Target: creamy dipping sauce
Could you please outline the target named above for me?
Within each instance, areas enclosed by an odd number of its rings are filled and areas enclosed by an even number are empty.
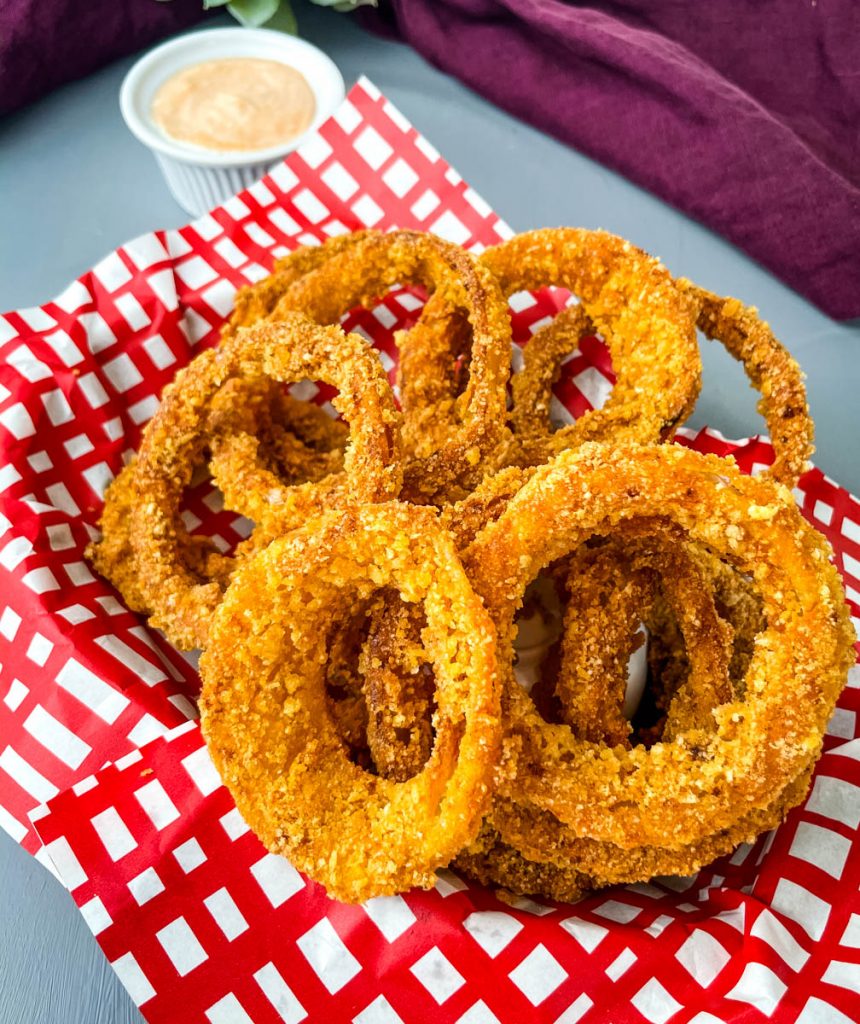
[[[177,140],[220,151],[246,151],[264,149],[288,142],[308,129],[317,110],[314,95],[305,77],[294,68],[276,61],[253,58],[228,58],[203,62],[183,69],[169,78],[157,91],[150,112],[153,120],[166,134]]]

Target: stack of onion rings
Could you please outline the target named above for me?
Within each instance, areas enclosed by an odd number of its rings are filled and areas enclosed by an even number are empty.
[[[482,460],[493,450],[505,433],[505,400],[510,361],[510,330],[505,303],[494,277],[476,260],[456,246],[420,232],[402,230],[389,233],[365,232],[333,240],[319,250],[320,258],[287,262],[274,274],[275,285],[257,285],[245,295],[238,320],[244,324],[256,316],[278,321],[286,311],[298,310],[320,324],[336,324],[344,312],[357,305],[368,305],[396,284],[420,284],[432,294],[415,328],[397,336],[404,353],[399,378],[408,458],[404,470],[404,495],[419,503],[436,502],[467,492],[480,477]],[[455,337],[466,350],[469,362],[466,384],[459,390],[454,372],[458,354]]]
[[[606,232],[553,229],[520,235],[478,257],[416,231],[358,232],[280,260],[271,277],[242,291],[218,347],[195,358],[166,390],[137,454],[107,491],[101,539],[89,549],[94,565],[180,648],[203,647],[201,719],[213,757],[248,822],[271,850],[284,854],[337,897],[353,901],[432,882],[434,869],[452,862],[484,882],[567,900],[598,886],[693,870],[777,823],[805,794],[826,723],[851,661],[853,635],[826,543],[800,517],[789,491],[806,467],[813,436],[800,369],[753,310],[671,277],[655,259]],[[691,410],[701,386],[696,327],[743,363],[774,439],[775,465],[761,479],[744,478],[732,463],[666,444]],[[372,303],[397,283],[423,286],[431,295],[413,327],[396,333],[401,414],[381,363],[366,342],[336,326],[344,311]],[[606,339],[618,379],[606,405],[555,431],[550,418],[552,390],[562,359],[594,332]],[[180,511],[184,490],[207,468],[228,508],[252,520],[251,536],[229,555],[187,530]],[[517,614],[536,576],[558,597],[558,625],[530,694],[515,681]],[[511,333],[503,296],[547,285],[564,286],[578,299],[530,339],[506,409]],[[308,379],[332,385],[345,425],[285,389]],[[630,722],[628,662],[648,633],[646,701]]]

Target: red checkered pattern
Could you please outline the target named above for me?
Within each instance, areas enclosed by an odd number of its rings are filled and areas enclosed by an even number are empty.
[[[238,287],[266,276],[275,258],[303,245],[367,225],[387,230],[405,224],[431,230],[476,249],[499,241],[510,231],[371,84],[363,80],[319,133],[262,181],[184,228],[142,236],[109,255],[52,302],[0,316],[0,571],[3,575],[0,609],[0,825],[33,852],[40,846],[28,815],[63,789],[191,717],[198,683],[192,666],[118,601],[113,589],[89,570],[83,554],[99,519],[104,489],[137,446],[142,428],[156,410],[161,389],[199,348],[214,344]],[[387,295],[375,310],[355,310],[344,325],[373,339],[392,371],[396,354],[393,331],[412,324],[423,302],[419,290],[402,288]],[[219,497],[204,483],[189,494],[184,517],[189,528],[207,533],[226,551],[239,540],[248,524],[219,506]],[[330,391],[303,391],[323,404]]]
[[[86,792],[61,794],[38,826],[46,847],[112,964],[151,1021],[191,1020],[200,1021],[554,1021],[801,1021],[806,1024],[859,1019],[860,917],[856,895],[860,880],[860,741],[834,736],[819,765],[809,799],[776,832],[691,878],[662,880],[600,893],[572,907],[519,899],[504,901],[446,871],[433,890],[374,900],[360,908],[335,903],[282,859],[268,855],[242,821],[214,769],[194,722],[165,739],[154,742],[123,767],[109,766]]]
[[[166,382],[201,347],[213,344],[238,286],[261,278],[279,254],[358,226],[419,226],[478,250],[510,234],[505,225],[368,81],[362,81],[320,133],[261,182],[185,228],[143,236],[113,253],[50,304],[0,317],[0,700],[0,824],[61,876],[120,977],[149,1020],[231,1024],[309,1020],[379,1024],[428,1020],[472,1024],[500,1021],[594,1022],[839,1024],[860,1019],[860,738],[860,670],[855,669],[835,715],[809,797],[778,831],[693,877],[611,890],[571,907],[500,898],[445,871],[434,889],[350,907],[334,903],[281,859],[269,856],[243,823],[212,767],[193,720],[197,678],[192,664],[121,604],[110,587],[91,573],[82,555],[98,520],[104,488],[134,448]],[[832,541],[856,615],[860,598],[860,503],[814,469],[796,490],[804,514]],[[554,415],[567,420],[602,402],[614,379],[608,353],[599,339],[587,339],[565,365],[555,390]],[[397,288],[373,310],[352,310],[343,322],[372,340],[390,371],[397,361],[392,332],[413,322],[423,302],[419,290]],[[204,482],[187,497],[185,522],[228,550],[247,528]],[[558,289],[511,299],[515,340],[519,344],[571,299]],[[684,434],[683,444],[733,457],[750,473],[773,460],[767,440],[731,443],[712,431]],[[322,388],[312,396],[324,405],[331,394]]]

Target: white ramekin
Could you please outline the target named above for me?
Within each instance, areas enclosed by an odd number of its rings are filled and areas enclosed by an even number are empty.
[[[135,63],[124,79],[120,93],[120,105],[123,118],[133,134],[152,151],[177,202],[192,215],[199,216],[259,179],[288,153],[297,148],[343,101],[345,93],[343,77],[329,57],[310,43],[276,31],[236,27],[205,30],[181,36],[156,47]],[[204,61],[230,57],[253,57],[279,61],[291,66],[303,74],[313,91],[316,103],[315,117],[307,132],[285,144],[260,150],[236,152],[217,152],[170,138],[152,122],[150,111],[154,95],[165,80],[184,67]]]

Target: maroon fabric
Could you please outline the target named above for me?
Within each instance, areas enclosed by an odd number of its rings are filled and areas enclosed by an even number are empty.
[[[0,116],[36,99],[61,84],[88,74],[114,59],[137,51],[199,20],[204,14],[201,0],[61,0],[0,0]]]
[[[855,0],[598,0],[585,6],[550,0],[393,0],[388,15],[400,36],[441,68],[452,73],[492,101],[618,171],[728,238],[835,318],[860,318],[860,4]]]

